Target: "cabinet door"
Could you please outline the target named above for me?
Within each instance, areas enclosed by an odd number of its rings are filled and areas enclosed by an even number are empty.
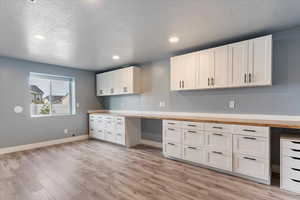
[[[271,85],[272,83],[272,36],[266,36],[264,37],[257,38],[255,39],[249,40],[249,58],[248,77],[248,81],[250,85]]]
[[[213,50],[211,49],[207,50],[206,50],[198,52],[199,54],[199,64],[197,68],[197,87],[198,89],[207,88],[211,88],[214,75],[214,66],[213,61],[214,63],[213,54]]]
[[[103,85],[103,74],[97,74],[96,79],[97,83],[97,87],[96,87],[97,89],[96,94],[97,92],[97,96],[101,96],[105,93],[104,92],[103,88],[104,90]]]
[[[223,46],[214,49],[214,72],[213,87],[218,88],[224,88],[228,86],[228,75],[229,69],[228,64],[228,46]]]
[[[248,41],[242,41],[244,42],[240,42],[229,45],[229,86],[235,87],[246,86],[248,81],[248,75],[247,77],[248,69]]]
[[[181,73],[183,66],[182,59],[179,57],[181,56],[171,57],[171,80],[171,89],[172,91],[176,91],[181,89],[182,73]]]
[[[118,69],[118,74],[117,83],[118,81],[117,89],[117,93],[120,94],[125,94],[132,93],[133,91],[133,69],[131,66],[130,68],[126,68],[119,70]]]
[[[198,61],[197,58],[198,54],[196,53],[192,53],[184,55],[179,59],[183,59],[182,60],[183,65],[181,70],[182,81],[181,90],[188,90],[195,89],[196,80],[195,82],[196,76],[196,68],[198,63],[196,62]]]

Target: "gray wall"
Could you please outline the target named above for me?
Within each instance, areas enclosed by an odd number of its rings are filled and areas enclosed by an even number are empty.
[[[63,132],[66,127],[72,131],[78,130],[78,135],[87,134],[88,132],[87,109],[97,109],[101,108],[99,101],[95,95],[95,73],[93,72],[79,70],[43,64],[24,61],[0,57],[0,92],[1,96],[0,101],[0,148],[4,147],[27,144],[50,140],[63,138],[66,137]],[[76,115],[72,116],[50,117],[34,118],[30,118],[30,107],[31,97],[29,93],[29,72],[47,73],[51,74],[75,77],[76,91],[76,99],[80,106],[77,110]],[[20,114],[16,114],[13,109],[17,105],[24,107],[24,112]]]
[[[140,110],[155,111],[172,111],[195,112],[222,113],[255,114],[294,115],[300,115],[300,106],[299,102],[300,96],[300,28],[295,29],[273,34],[274,39],[273,44],[273,87],[265,87],[209,90],[201,91],[173,92],[169,92],[170,84],[170,63],[168,59],[148,63],[141,65],[142,73],[142,86],[144,93],[140,95],[106,97],[104,100],[104,107],[108,109]],[[159,129],[161,126],[161,121],[157,120],[143,120],[143,138],[161,142],[161,133]],[[273,135],[272,149],[274,153],[272,154],[274,163],[279,163],[279,133],[290,131],[285,129],[272,129]],[[232,110],[228,108],[228,100],[236,100],[236,109]],[[159,101],[166,101],[166,108],[159,107]]]

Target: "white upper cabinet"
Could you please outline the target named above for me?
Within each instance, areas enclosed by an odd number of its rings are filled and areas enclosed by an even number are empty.
[[[196,53],[190,53],[192,54],[187,54],[171,58],[171,89],[174,90],[190,90],[195,88],[196,80],[196,70],[198,63],[198,54]]]
[[[140,93],[140,69],[136,67],[127,67],[129,68],[125,68],[113,71],[97,74],[97,96],[103,96],[118,95],[131,94]]]
[[[182,90],[209,89],[216,88],[245,87],[257,86],[272,85],[272,35],[235,43],[215,48],[200,51],[184,55],[173,57],[171,59],[171,91]]]
[[[270,35],[271,36],[262,37],[250,40],[249,41],[249,55],[248,76],[248,83],[251,85],[272,85],[272,36]]]
[[[216,88],[224,88],[228,86],[228,76],[229,72],[228,53],[228,46],[221,46],[223,47],[214,48],[214,70],[213,87]]]
[[[229,86],[234,87],[238,87],[247,85],[248,75],[247,76],[248,70],[248,41],[242,41],[244,42],[240,42],[229,45]]]
[[[197,67],[197,83],[196,88],[199,89],[209,88],[213,86],[214,78],[214,57],[213,50],[211,49],[207,50],[205,50],[198,52],[199,58],[198,56],[199,61],[199,65]]]

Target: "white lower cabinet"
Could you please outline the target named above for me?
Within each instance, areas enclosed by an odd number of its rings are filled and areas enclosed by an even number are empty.
[[[300,136],[289,135],[285,135],[281,137],[281,156],[280,154],[281,160],[281,176],[280,178],[281,182],[281,188],[284,189],[294,192],[300,193]]]
[[[164,120],[163,125],[163,152],[165,156],[183,161],[188,161],[203,166],[207,166],[215,169],[219,169],[234,175],[254,180],[261,183],[270,184],[271,179],[270,172],[270,128],[266,127],[261,127],[243,126],[223,124],[207,123],[200,123]],[[299,169],[300,167],[300,159],[299,161]]]
[[[90,114],[89,118],[90,132],[90,136],[93,138],[109,142],[122,145],[129,147],[134,146],[140,143],[141,134],[140,129],[141,131],[141,125],[140,119],[128,118],[116,116],[101,114]]]

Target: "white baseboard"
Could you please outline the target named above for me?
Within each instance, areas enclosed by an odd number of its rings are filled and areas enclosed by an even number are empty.
[[[162,148],[162,143],[149,140],[142,139],[140,142],[142,144],[154,147],[158,148]]]
[[[17,146],[2,148],[0,148],[0,155],[10,153],[22,151],[34,149],[38,148],[45,147],[53,145],[66,143],[83,140],[89,139],[87,138],[90,136],[86,135],[83,135],[79,136],[71,137],[60,139],[54,140],[42,142],[30,144]]]
[[[280,165],[273,164],[271,168],[272,168],[272,172],[279,174],[280,174]]]

